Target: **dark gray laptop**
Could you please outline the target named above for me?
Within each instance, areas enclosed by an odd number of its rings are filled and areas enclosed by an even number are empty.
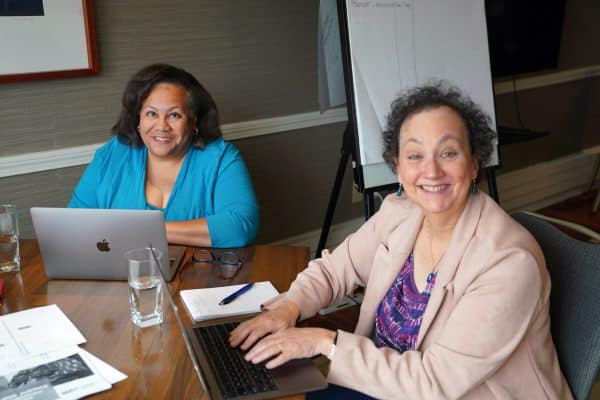
[[[187,334],[189,339],[204,381],[203,383],[211,399],[241,399],[248,400],[272,398],[323,389],[327,387],[326,379],[311,359],[293,360],[275,369],[267,370],[261,365],[253,365],[245,361],[241,350],[231,348],[227,340],[230,331],[240,322],[250,316],[237,316],[232,318],[201,322],[187,328]]]
[[[124,253],[129,249],[152,246],[160,250],[164,256],[161,265],[161,270],[166,281],[170,281],[174,276],[185,251],[185,246],[176,246],[169,250],[167,244],[163,213],[156,210],[123,210],[33,207],[30,211],[48,279],[85,279],[108,280],[127,280],[128,271]],[[165,258],[168,253],[169,263]]]

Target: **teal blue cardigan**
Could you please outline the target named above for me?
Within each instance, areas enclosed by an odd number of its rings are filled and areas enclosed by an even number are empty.
[[[165,221],[182,221],[200,218],[206,218],[213,247],[242,247],[255,241],[259,223],[259,209],[248,172],[240,153],[234,145],[222,139],[215,139],[203,149],[191,147],[186,155],[165,208],[161,209],[164,213]],[[116,136],[97,150],[93,159],[86,169],[74,191],[68,206],[76,208],[132,209],[157,209],[146,202],[145,187],[147,151],[145,146],[134,148],[120,142]]]

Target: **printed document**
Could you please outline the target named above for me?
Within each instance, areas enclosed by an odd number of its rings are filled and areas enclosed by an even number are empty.
[[[57,305],[48,305],[0,316],[0,400],[76,399],[111,388],[111,384],[124,380],[127,376],[78,346],[87,340]]]
[[[0,316],[0,360],[8,360],[45,352],[52,350],[85,343],[86,339],[62,311],[55,305],[48,305]]]

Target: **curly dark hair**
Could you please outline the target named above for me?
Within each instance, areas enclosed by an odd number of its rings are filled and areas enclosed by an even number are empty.
[[[192,141],[192,145],[202,148],[211,141],[222,136],[220,128],[217,108],[213,99],[206,89],[200,84],[194,76],[182,69],[166,64],[152,64],[143,68],[133,75],[126,86],[122,99],[122,109],[119,117],[111,131],[112,135],[117,135],[120,141],[133,147],[139,147],[143,144],[137,128],[139,124],[141,106],[154,87],[160,83],[168,83],[178,85],[185,89],[188,94],[188,105],[191,115],[196,118],[196,126],[197,132]]]
[[[492,152],[495,133],[491,126],[491,119],[482,109],[456,87],[444,81],[436,81],[423,86],[410,89],[398,97],[392,102],[391,111],[387,118],[387,125],[382,133],[384,146],[383,157],[392,170],[396,171],[399,148],[399,138],[400,130],[404,122],[411,116],[422,111],[443,106],[447,106],[456,112],[462,119],[467,129],[471,154],[479,157],[479,167],[487,165]]]

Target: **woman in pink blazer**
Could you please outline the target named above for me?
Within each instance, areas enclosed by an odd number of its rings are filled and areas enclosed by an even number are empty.
[[[402,192],[387,197],[378,212],[331,253],[326,251],[300,274],[287,292],[267,305],[268,311],[238,327],[231,335],[230,344],[249,350],[245,359],[255,363],[269,360],[266,365],[270,369],[291,359],[322,354],[331,359],[328,380],[332,383],[379,398],[412,399],[566,399],[573,398],[561,372],[550,332],[549,309],[550,281],[541,250],[531,235],[484,193],[478,192],[475,184],[480,167],[489,159],[493,134],[487,116],[458,90],[444,83],[412,89],[394,101],[384,136],[384,157],[396,173]],[[354,333],[316,328],[295,328],[296,321],[313,316],[320,308],[336,302],[360,286],[366,287],[359,320]]]

